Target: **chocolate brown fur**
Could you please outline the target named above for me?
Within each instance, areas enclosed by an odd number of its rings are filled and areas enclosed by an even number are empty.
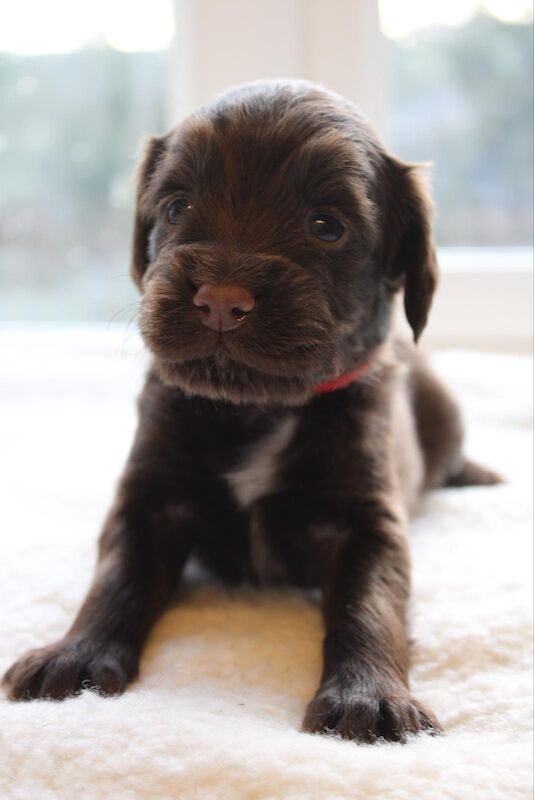
[[[336,733],[359,740],[404,740],[408,733],[440,730],[435,717],[411,696],[408,683],[409,649],[405,624],[410,585],[406,517],[423,488],[495,481],[495,476],[462,459],[462,427],[456,405],[410,344],[393,339],[391,313],[395,294],[403,287],[406,315],[416,340],[425,326],[437,278],[428,199],[417,170],[387,155],[361,115],[343,99],[305,83],[262,82],[232,90],[170,132],[149,142],[139,171],[132,272],[142,292],[141,332],[155,359],[139,403],[139,427],[116,499],[101,536],[99,563],[93,586],[71,629],[60,642],[24,656],[4,677],[11,699],[62,698],[87,686],[112,694],[122,691],[137,673],[140,654],[153,623],[170,602],[187,560],[195,554],[228,582],[288,582],[323,588],[326,629],[323,678],[304,718],[304,730]],[[242,324],[225,334],[205,327],[193,300],[200,285],[245,287],[257,304]],[[323,242],[310,234],[309,217],[317,210],[335,215],[345,227],[340,241]],[[332,393],[315,395],[314,387],[365,362],[371,366],[359,381]],[[170,201],[187,196],[187,209],[172,225],[167,216]]]

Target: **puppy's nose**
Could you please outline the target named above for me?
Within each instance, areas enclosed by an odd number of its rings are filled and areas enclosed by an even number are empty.
[[[218,286],[205,283],[199,288],[193,299],[193,303],[199,310],[203,324],[212,329],[223,332],[232,330],[240,326],[255,306],[255,301],[250,291],[244,287],[234,286]]]

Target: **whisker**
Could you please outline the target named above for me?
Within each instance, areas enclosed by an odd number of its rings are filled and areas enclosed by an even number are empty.
[[[108,320],[108,326],[117,319],[120,315],[125,314],[129,312],[135,307],[137,314],[138,304],[139,306],[139,301],[134,301],[115,312]]]
[[[129,341],[138,331],[137,324],[139,309],[136,309],[135,313],[131,316],[127,323],[123,339],[121,350],[121,355],[124,355],[126,347]]]

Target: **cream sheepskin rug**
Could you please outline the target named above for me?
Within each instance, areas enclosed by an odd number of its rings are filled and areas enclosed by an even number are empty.
[[[105,699],[88,692],[62,703],[44,701],[14,704],[0,698],[0,795],[4,800],[209,798],[231,800],[246,798],[381,800],[510,800],[531,797],[531,363],[530,359],[457,352],[434,356],[434,364],[462,399],[469,432],[467,451],[473,457],[500,471],[509,481],[501,487],[438,491],[426,497],[413,524],[413,692],[435,710],[448,732],[442,737],[421,736],[404,745],[361,746],[334,738],[301,734],[299,728],[305,705],[314,692],[320,673],[321,620],[316,597],[290,592],[262,593],[245,589],[230,593],[219,587],[189,580],[176,606],[164,616],[151,637],[142,662],[140,679],[121,698]],[[10,329],[0,332],[0,672],[26,650],[59,638],[69,625],[91,578],[98,530],[131,439],[135,422],[134,401],[146,363],[137,345],[126,355],[114,331],[30,332]]]

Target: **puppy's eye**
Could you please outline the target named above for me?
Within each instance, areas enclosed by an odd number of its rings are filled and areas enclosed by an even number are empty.
[[[311,216],[309,224],[310,232],[314,237],[326,242],[334,242],[339,240],[342,236],[345,229],[344,225],[336,218],[330,214],[322,213],[316,213]]]
[[[167,213],[168,219],[171,224],[176,224],[184,213],[192,208],[192,204],[188,198],[184,197],[180,197],[172,201],[167,208]]]

